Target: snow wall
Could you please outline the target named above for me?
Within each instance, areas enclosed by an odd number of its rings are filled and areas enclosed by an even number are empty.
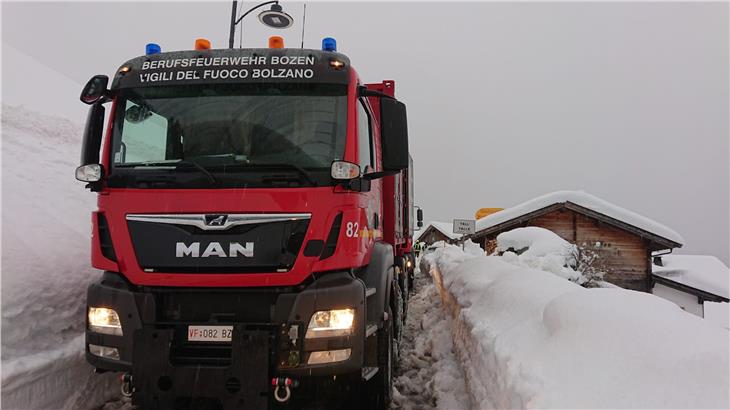
[[[431,272],[444,306],[454,319],[452,329],[455,349],[465,371],[472,408],[728,408],[730,404],[729,356],[730,336],[728,330],[685,312],[672,303],[649,294],[619,289],[583,288],[552,273],[508,263],[498,256],[484,256],[480,249],[463,251],[455,246],[447,246],[421,258],[422,272]]]
[[[45,115],[24,108],[3,105],[2,110],[2,362],[2,406],[9,409],[90,408],[99,405],[118,392],[118,383],[112,375],[94,375],[84,358],[85,295],[88,284],[100,275],[90,265],[91,212],[95,204],[95,195],[85,190],[83,184],[74,180],[74,170],[79,161],[82,127],[63,118]]]

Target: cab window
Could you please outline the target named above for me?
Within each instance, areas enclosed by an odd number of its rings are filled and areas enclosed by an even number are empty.
[[[374,167],[372,155],[372,141],[371,122],[369,114],[364,105],[363,101],[359,99],[358,104],[358,156],[359,160],[358,162],[362,173],[370,172],[374,170]]]

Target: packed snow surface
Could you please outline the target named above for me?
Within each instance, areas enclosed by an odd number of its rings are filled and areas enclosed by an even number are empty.
[[[83,189],[83,184],[74,180],[74,171],[79,157],[82,128],[62,118],[45,115],[22,108],[3,105],[2,110],[2,208],[2,402],[4,408],[83,408],[101,404],[109,394],[108,384],[114,378],[92,375],[92,368],[83,359],[84,345],[85,295],[88,284],[100,274],[89,265],[91,214],[96,197]]]
[[[446,309],[453,318],[452,331],[455,349],[465,371],[468,391],[476,408],[726,408],[730,407],[729,352],[730,334],[727,330],[685,312],[672,303],[650,294],[620,289],[584,288],[551,273],[509,263],[502,257],[481,255],[477,252],[464,252],[459,247],[448,245],[424,256],[424,268],[432,274]]]
[[[586,208],[631,225],[656,235],[680,244],[684,244],[684,239],[675,231],[657,222],[582,191],[557,191],[530,200],[520,204],[489,215],[476,221],[476,232],[495,226],[531,212],[559,203],[569,202],[582,207]]]
[[[714,256],[700,255],[665,255],[661,257],[663,266],[653,265],[653,274],[694,288],[726,298],[730,298],[730,270],[724,263]]]
[[[471,408],[470,403],[463,398],[467,397],[463,373],[454,353],[451,335],[451,318],[444,310],[439,300],[437,291],[429,276],[421,274],[416,270],[415,292],[410,299],[406,327],[400,348],[400,365],[394,381],[395,387],[392,408],[407,410],[433,409],[456,410]]]

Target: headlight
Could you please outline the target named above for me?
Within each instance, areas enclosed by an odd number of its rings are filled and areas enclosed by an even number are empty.
[[[118,314],[115,310],[107,308],[95,307],[89,307],[88,312],[88,316],[89,330],[94,332],[112,335],[123,336],[122,329]]]
[[[313,314],[308,326],[305,338],[319,338],[351,335],[353,329],[354,309],[340,309],[338,310],[318,311]]]

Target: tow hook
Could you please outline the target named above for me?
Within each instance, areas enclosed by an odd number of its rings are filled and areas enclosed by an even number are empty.
[[[121,392],[123,396],[127,397],[131,397],[133,392],[132,377],[133,376],[129,373],[125,373],[120,377],[121,383]]]
[[[298,381],[287,377],[286,378],[280,377],[274,377],[271,382],[274,387],[274,397],[278,403],[285,403],[289,401],[291,397],[291,388],[295,388],[298,387],[299,383]]]

